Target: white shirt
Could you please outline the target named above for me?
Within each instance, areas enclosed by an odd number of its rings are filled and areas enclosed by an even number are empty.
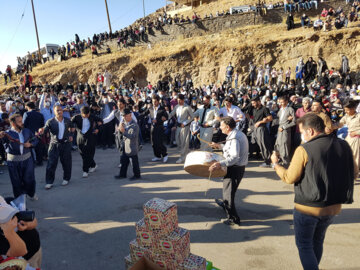
[[[180,118],[183,107],[184,106],[181,106],[179,105],[176,111],[177,119],[178,123],[180,123]]]
[[[224,115],[222,116],[224,117],[228,116],[232,117],[235,121],[241,120],[245,120],[245,116],[243,112],[242,112],[240,108],[234,105],[231,105],[230,109],[228,110],[226,106],[221,108],[220,110],[220,114]]]
[[[103,124],[106,124],[110,122],[114,119],[115,115],[115,112],[117,112],[117,110],[113,110],[107,117],[103,119]],[[137,120],[134,114],[135,113],[131,113],[132,117],[132,121],[133,119],[137,124]],[[122,122],[122,118],[123,118],[120,113],[120,117],[119,121],[120,123]]]
[[[58,139],[61,140],[63,139],[65,129],[64,118],[63,119],[60,123],[60,121],[57,121],[59,120],[55,118],[58,123],[58,128],[59,130],[58,135]]]
[[[86,134],[90,128],[90,122],[88,118],[82,118],[82,129],[81,133],[84,134]]]

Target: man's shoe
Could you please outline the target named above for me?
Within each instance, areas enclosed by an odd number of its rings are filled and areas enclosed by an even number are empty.
[[[176,164],[180,164],[184,162],[183,161],[180,157],[176,162]]]
[[[237,219],[235,220],[231,218],[226,218],[228,219],[222,219],[221,221],[226,225],[227,225],[231,226],[236,225],[240,226],[241,222],[240,224],[240,219]]]
[[[95,167],[91,168],[89,168],[89,173],[92,173],[96,171],[97,167],[97,164]]]
[[[222,208],[223,208],[224,211],[225,209],[225,202],[224,204],[223,200],[219,199],[215,199],[216,204]]]
[[[61,185],[64,186],[68,185],[69,181],[65,180],[64,179]]]
[[[126,177],[125,176],[115,175],[114,178],[117,179],[125,179]]]
[[[270,166],[270,165],[264,162],[265,163],[263,163],[260,165],[258,166],[264,168],[269,168]]]
[[[87,172],[83,172],[83,173],[82,177],[85,178],[89,177],[88,176],[88,173]]]
[[[128,179],[132,181],[134,180],[138,180],[141,179],[141,176],[136,177],[138,176],[133,176],[130,178]]]
[[[39,199],[39,198],[35,193],[33,197],[28,196],[28,198],[32,201],[38,201]]]
[[[141,151],[143,147],[142,143],[141,145],[140,143],[138,151]]]
[[[53,184],[46,184],[45,187],[46,190],[48,190],[52,188],[53,186]]]
[[[153,157],[151,161],[155,162],[156,161],[161,161],[161,158],[155,157],[154,158]]]
[[[168,155],[167,155],[163,157],[163,163],[166,163],[168,160]]]

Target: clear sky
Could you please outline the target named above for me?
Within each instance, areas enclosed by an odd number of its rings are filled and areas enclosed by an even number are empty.
[[[61,45],[74,39],[75,32],[79,35],[80,39],[84,39],[91,38],[94,33],[109,31],[104,0],[33,0],[35,10],[40,42],[40,46],[48,43],[52,43]],[[0,69],[3,73],[9,63],[13,67],[17,65],[16,56],[25,56],[28,51],[33,51],[37,49],[37,44],[34,24],[31,4],[31,0],[0,0]],[[139,18],[143,16],[143,0],[107,0],[112,28],[113,32],[129,25]],[[144,0],[145,4],[145,13],[149,14],[160,8],[165,6],[165,0]]]

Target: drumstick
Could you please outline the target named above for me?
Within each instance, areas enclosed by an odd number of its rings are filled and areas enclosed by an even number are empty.
[[[200,134],[197,134],[197,138],[202,142],[208,144],[209,146],[212,142],[207,141],[201,138],[200,139]],[[231,138],[230,140],[226,140],[218,142],[217,144],[221,144],[226,142],[232,140]],[[232,138],[234,139],[236,138]]]
[[[201,138],[200,139],[200,134],[197,134],[197,137],[200,141],[209,145],[212,143],[210,142],[205,140]]]

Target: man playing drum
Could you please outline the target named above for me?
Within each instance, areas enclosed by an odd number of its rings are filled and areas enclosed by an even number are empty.
[[[232,117],[224,117],[221,121],[220,128],[223,133],[227,135],[227,138],[225,144],[220,144],[212,143],[209,145],[213,148],[222,149],[224,158],[222,161],[213,163],[209,168],[210,173],[221,168],[219,167],[226,166],[227,168],[227,173],[223,180],[223,200],[215,199],[216,203],[223,208],[227,215],[227,219],[223,220],[223,224],[232,225],[236,224],[240,226],[240,218],[237,213],[235,205],[235,194],[245,172],[245,167],[248,163],[248,141],[246,135],[240,131],[236,129],[236,123]]]

